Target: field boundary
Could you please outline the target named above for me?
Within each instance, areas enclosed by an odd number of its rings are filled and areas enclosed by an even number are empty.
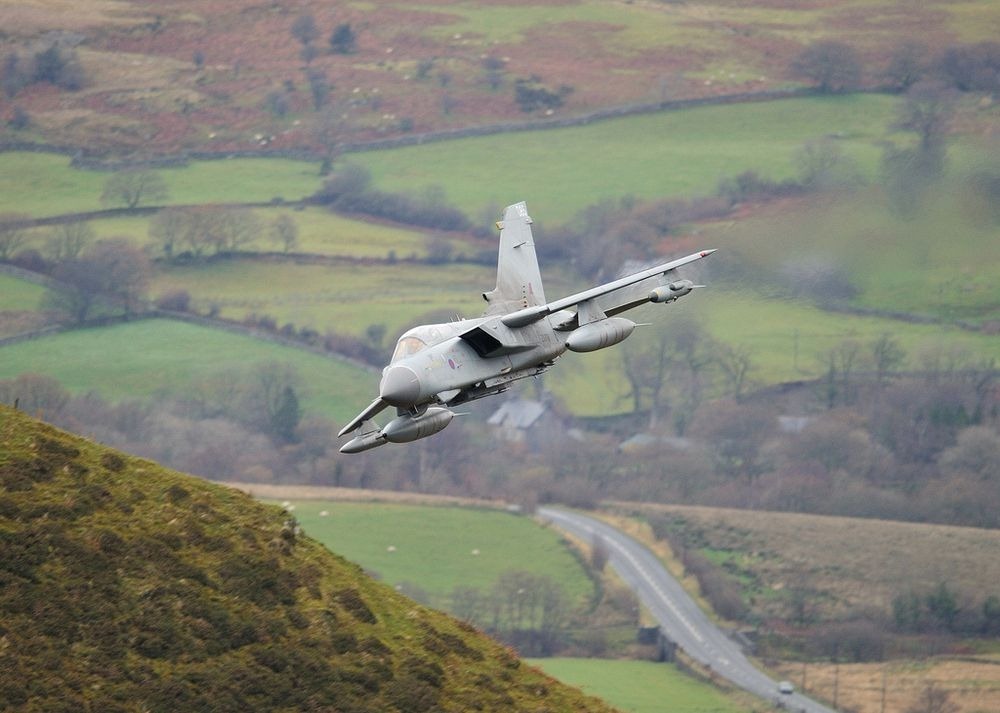
[[[620,105],[566,117],[524,120],[438,131],[343,144],[338,147],[341,154],[355,153],[426,144],[462,138],[487,136],[508,133],[584,126],[604,120],[705,106],[771,101],[821,95],[818,89],[811,87],[735,93],[723,95]],[[311,149],[242,149],[215,151],[198,150],[172,154],[121,157],[106,153],[90,154],[82,147],[34,142],[0,142],[0,152],[20,151],[70,155],[73,168],[97,171],[113,171],[125,168],[154,168],[181,167],[191,160],[218,160],[230,158],[281,158],[306,161],[320,161],[326,153]],[[854,93],[883,93],[884,88],[866,89]]]

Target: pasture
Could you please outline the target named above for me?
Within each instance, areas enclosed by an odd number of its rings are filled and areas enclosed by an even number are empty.
[[[30,311],[38,309],[40,300],[46,289],[40,285],[8,275],[0,273],[0,312],[13,311]]]
[[[613,197],[659,198],[713,194],[720,179],[751,170],[773,179],[785,179],[796,175],[795,152],[806,141],[834,135],[844,154],[856,160],[865,175],[874,175],[882,149],[876,144],[888,137],[896,99],[883,95],[860,94],[693,108],[603,121],[586,126],[503,134],[349,155],[346,159],[369,169],[378,188],[393,191],[416,190],[429,186],[442,186],[449,202],[475,218],[488,206],[500,206],[526,199],[533,218],[541,225],[564,223],[583,207]]]
[[[164,205],[182,205],[267,202],[279,197],[285,200],[298,200],[315,192],[322,183],[316,163],[283,159],[262,159],[235,158],[209,161],[192,161],[188,166],[167,168],[156,170],[167,185],[169,196]],[[0,213],[11,212],[40,217],[98,210],[102,208],[100,197],[110,173],[71,168],[69,156],[29,152],[2,152],[0,156]]]
[[[385,325],[384,347],[405,327],[420,321],[446,321],[457,315],[475,316],[481,313],[480,292],[494,284],[493,267],[457,264],[440,267],[404,263],[360,265],[349,262],[327,265],[298,265],[285,261],[223,260],[200,265],[172,268],[157,274],[150,291],[155,296],[173,289],[189,290],[196,310],[219,309],[221,316],[239,320],[252,314],[271,316],[279,323],[362,336],[369,325]],[[904,368],[921,368],[925,357],[944,353],[964,355],[968,360],[1000,359],[1000,342],[993,336],[940,325],[906,323],[891,319],[826,312],[801,300],[767,298],[749,290],[735,290],[708,277],[709,288],[668,307],[648,306],[635,311],[635,320],[654,324],[649,330],[667,330],[680,319],[696,320],[710,336],[724,343],[747,348],[753,364],[750,379],[760,385],[822,376],[826,354],[846,341],[858,342],[864,355],[868,344],[884,334],[892,335],[909,355]],[[218,360],[228,364],[227,355],[246,352],[246,348],[223,347],[233,335],[218,333],[220,354],[198,357],[201,349],[211,350],[215,339],[197,339],[203,346],[185,356],[166,338],[127,349],[117,349],[121,327],[109,329],[110,350],[126,373],[146,374],[147,364],[160,358],[149,351],[156,344],[164,344],[166,361],[184,356],[169,379],[139,377],[137,383],[124,389],[110,373],[98,376],[100,369],[72,357],[76,338],[66,334],[53,339],[68,341],[47,357],[43,348],[26,344],[6,348],[0,375],[9,376],[17,370],[39,370],[41,365],[68,378],[67,385],[76,390],[94,388],[114,399],[139,393],[148,395],[167,386],[187,384],[198,377],[184,376],[181,364],[202,376]],[[630,409],[618,348],[591,354],[566,354],[544,378],[546,384],[576,416],[619,414]],[[305,405],[342,420],[370,399],[377,378],[365,378],[366,389],[354,381],[334,389],[324,388],[306,398]],[[13,309],[37,309],[41,288],[14,279],[3,293]],[[328,370],[342,365],[305,352],[248,340],[256,348],[276,349],[289,356],[257,355],[254,360],[293,360],[295,354]],[[546,283],[551,297],[570,293],[576,286],[555,274]],[[73,334],[93,334],[88,360],[101,362],[101,328]],[[653,338],[647,329],[639,329],[628,346]],[[340,393],[343,399],[319,398],[319,393]],[[57,366],[60,356],[68,361]]]
[[[472,587],[488,592],[500,573],[511,569],[549,576],[565,587],[567,593],[576,604],[585,604],[593,592],[593,586],[579,562],[555,530],[541,526],[532,519],[498,510],[382,503],[304,500],[294,502],[294,515],[309,536],[375,574],[385,583],[412,591],[414,585],[428,594],[432,606],[448,609],[452,590],[459,586]]]
[[[233,259],[169,268],[159,273],[152,283],[152,294],[160,294],[178,288],[191,292],[194,309],[201,311],[210,306],[217,307],[221,316],[238,320],[252,314],[273,316],[280,325],[290,322],[300,327],[310,327],[322,333],[328,330],[360,336],[370,324],[384,324],[387,328],[387,340],[422,316],[438,312],[437,321],[447,321],[457,315],[478,316],[482,310],[480,293],[495,285],[495,268],[462,264],[435,266],[408,263],[392,265],[381,263],[362,265],[347,260],[330,264],[295,264],[291,262]]]
[[[279,216],[289,216],[298,228],[298,244],[291,249],[291,253],[356,259],[425,258],[432,235],[418,230],[341,215],[322,208],[312,207],[297,209],[286,207],[250,208],[262,227],[259,238],[242,249],[249,251],[280,253],[284,247],[272,238],[269,232],[271,226]],[[88,220],[98,239],[125,237],[135,244],[148,250],[154,256],[162,254],[162,247],[150,233],[150,216],[120,216]],[[42,250],[50,233],[50,229],[40,228],[35,230],[29,246]],[[451,244],[455,253],[469,252],[470,241],[447,236],[442,238]],[[178,251],[186,249],[182,244]]]
[[[714,688],[682,673],[673,665],[644,661],[561,658],[527,659],[527,662],[563,682],[576,686],[588,694],[597,696],[619,709],[631,713],[659,713],[667,709],[673,713],[735,713],[752,710]]]
[[[198,389],[200,383],[230,369],[248,369],[257,364],[269,362],[290,363],[301,377],[300,399],[304,409],[344,422],[355,414],[360,404],[368,403],[376,385],[375,375],[343,361],[245,336],[170,320],[151,319],[101,328],[76,330],[4,347],[0,367],[0,378],[10,378],[29,371],[54,377],[73,393],[95,392],[110,400],[145,399],[191,394]]]
[[[605,199],[631,195],[642,198],[712,194],[719,180],[751,169],[776,180],[795,175],[794,153],[807,140],[834,135],[845,154],[857,160],[864,172],[873,174],[881,151],[876,144],[887,137],[896,100],[888,96],[862,94],[704,107],[603,121],[588,126],[502,134],[347,155],[345,159],[370,169],[376,187],[391,191],[418,191],[429,186],[442,186],[449,202],[477,220],[485,209],[527,200],[533,215],[541,224],[563,223],[584,207]],[[282,159],[229,159],[191,162],[188,166],[159,170],[171,193],[165,204],[193,204],[266,202],[278,197],[292,201],[312,194],[321,184],[316,164]],[[72,169],[66,156],[12,152],[0,154],[0,211],[23,212],[35,217],[96,209],[107,173]]]

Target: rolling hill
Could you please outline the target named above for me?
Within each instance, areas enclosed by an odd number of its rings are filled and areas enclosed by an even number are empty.
[[[55,706],[107,711],[244,710],[431,711],[611,711],[608,707],[523,665],[511,652],[457,621],[420,606],[364,576],[359,568],[303,536],[288,512],[254,503],[248,495],[174,472],[61,432],[8,408],[0,407],[0,639],[0,696],[9,710],[38,711]]]
[[[531,117],[562,116],[622,104],[786,88],[799,80],[788,66],[805,45],[822,40],[850,42],[867,65],[866,83],[876,84],[892,50],[905,41],[921,41],[933,54],[953,43],[991,40],[998,34],[995,3],[935,0],[917,4],[881,0],[742,3],[720,0],[693,3],[643,2],[608,3],[601,0],[528,0],[505,4],[443,0],[420,4],[391,2],[330,5],[314,1],[246,6],[221,1],[153,3],[146,0],[20,2],[4,2],[0,15],[5,31],[0,51],[30,56],[47,31],[58,31],[78,62],[77,91],[58,92],[50,84],[34,83],[17,90],[13,100],[31,117],[27,127],[0,127],[0,138],[85,144],[94,149],[155,151],[299,148],[317,143],[315,128],[323,126],[322,110],[333,108],[338,143],[520,120],[529,115],[517,100],[518,81],[541,88],[562,100],[553,106],[528,107]],[[355,41],[338,51],[330,42],[333,30],[344,24],[350,28]],[[302,16],[311,18],[309,32],[293,31]]]

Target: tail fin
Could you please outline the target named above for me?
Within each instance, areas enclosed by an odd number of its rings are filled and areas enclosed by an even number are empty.
[[[498,262],[497,284],[495,289],[482,295],[489,304],[485,314],[504,314],[525,308],[545,304],[546,302],[530,225],[532,221],[523,202],[506,207],[502,220],[497,223],[500,230],[500,242]]]

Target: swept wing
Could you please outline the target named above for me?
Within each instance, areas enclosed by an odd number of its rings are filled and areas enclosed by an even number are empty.
[[[716,251],[715,249],[701,251],[633,274],[545,304],[518,310],[502,317],[501,321],[508,327],[515,328],[529,325],[561,310],[576,306],[630,286],[647,279],[666,274],[675,269],[706,257]],[[646,298],[620,307],[615,313],[640,305],[648,301]]]

